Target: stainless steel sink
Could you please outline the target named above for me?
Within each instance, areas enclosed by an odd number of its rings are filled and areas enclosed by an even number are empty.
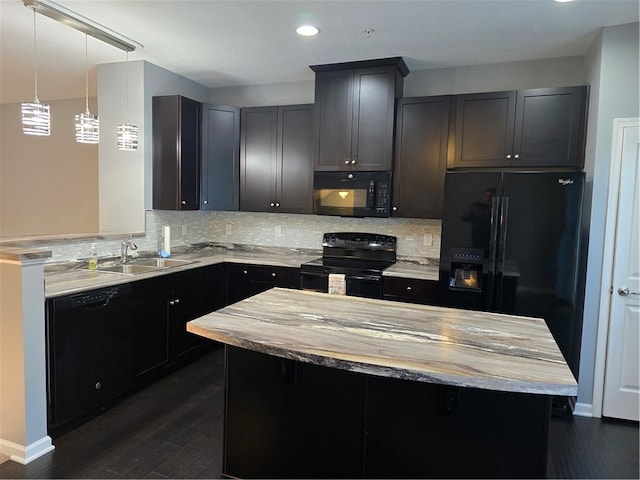
[[[106,266],[102,266],[98,267],[98,271],[117,273],[133,275],[153,271],[159,268],[155,266],[146,265],[130,264],[118,264],[116,265]]]
[[[156,268],[168,268],[191,264],[196,262],[192,260],[169,259],[167,258],[139,258],[134,261],[134,265],[145,266],[150,266]]]

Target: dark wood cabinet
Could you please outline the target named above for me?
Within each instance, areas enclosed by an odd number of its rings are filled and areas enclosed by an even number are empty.
[[[161,210],[198,210],[200,202],[200,165],[201,143],[201,103],[179,96],[159,96],[152,99],[153,167],[153,208]]]
[[[408,68],[401,57],[394,58],[326,65],[315,65],[310,68],[316,73],[315,90],[315,109],[314,132],[315,137],[314,168],[319,171],[352,170],[372,171],[391,170],[393,163],[393,148],[396,99],[402,97],[403,87],[403,79],[408,73]]]
[[[462,95],[456,97],[455,142],[454,153],[450,167],[505,167],[528,168],[553,167],[582,168],[584,161],[584,143],[586,123],[587,86],[576,86]]]
[[[312,119],[313,105],[292,105],[284,106],[242,108],[241,113],[240,181],[240,203],[242,211],[297,213],[312,213],[313,184],[312,141]]]
[[[438,281],[434,281],[411,278],[386,276],[383,276],[383,299],[388,300],[429,305],[438,305],[437,299]]]
[[[139,383],[155,377],[166,370],[170,364],[170,334],[166,302],[167,276],[132,282],[132,313],[131,317],[132,329],[133,359],[133,369],[135,381]]]
[[[202,126],[203,138],[202,145],[200,209],[205,210],[232,211],[239,209],[239,159],[240,137],[240,111],[239,107],[204,104],[202,110]]]
[[[450,113],[451,96],[435,96],[425,97],[404,98],[400,100],[398,106],[396,142],[396,154],[394,163],[392,216],[397,217],[430,218],[441,218],[444,192],[444,177],[447,165],[447,158],[450,124],[453,117]]]
[[[231,304],[267,290],[274,287],[279,287],[300,289],[300,269],[292,267],[284,267],[257,265],[242,264],[238,263],[227,263],[227,304]]]

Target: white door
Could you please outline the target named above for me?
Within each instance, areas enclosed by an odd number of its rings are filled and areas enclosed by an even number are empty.
[[[640,269],[640,166],[639,162],[640,138],[638,122],[618,123],[614,139],[614,155],[620,156],[611,160],[620,162],[620,170],[617,209],[609,209],[608,213],[615,215],[615,233],[611,287],[611,294],[602,415],[607,416],[638,421],[640,416]]]

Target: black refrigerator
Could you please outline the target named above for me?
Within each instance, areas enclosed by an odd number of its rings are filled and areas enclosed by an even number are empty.
[[[577,379],[584,284],[580,260],[581,221],[584,192],[584,173],[575,171],[518,172],[512,171],[454,171],[446,173],[439,274],[439,302],[446,306],[544,318],[569,366]]]

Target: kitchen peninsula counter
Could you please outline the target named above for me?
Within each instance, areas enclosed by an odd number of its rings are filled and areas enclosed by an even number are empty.
[[[576,395],[577,385],[544,321],[538,319],[275,288],[187,323],[188,331],[225,344],[226,381],[224,474],[239,478],[454,477],[545,477],[549,426],[552,395]]]

